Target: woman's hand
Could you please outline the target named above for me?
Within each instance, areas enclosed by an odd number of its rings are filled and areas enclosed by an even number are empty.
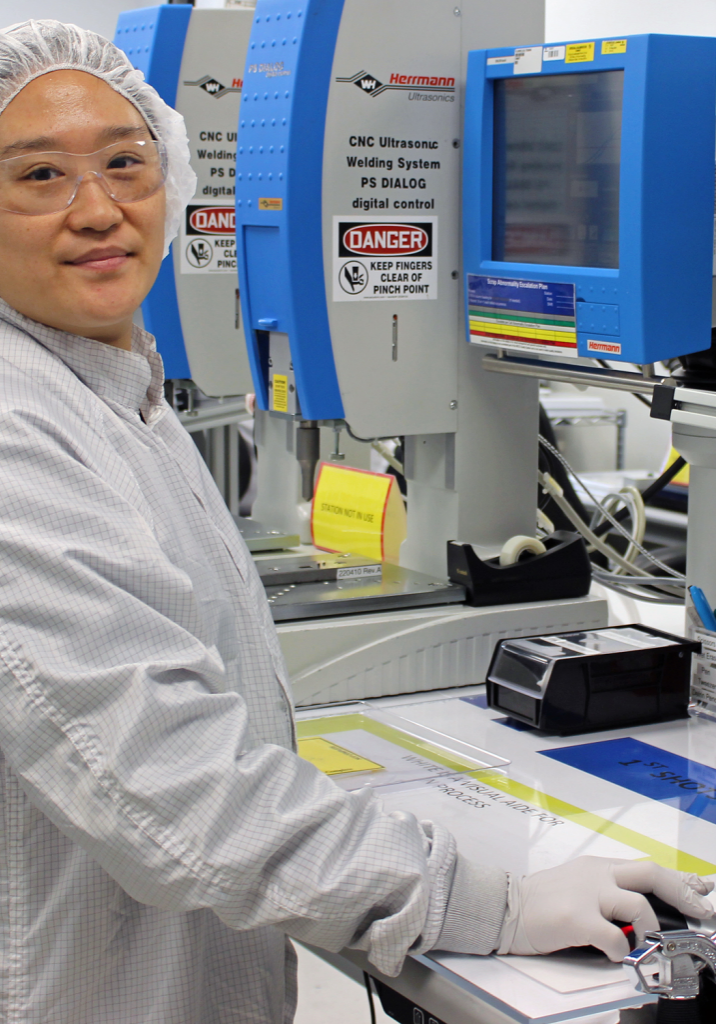
[[[612,961],[619,962],[629,953],[629,942],[615,921],[633,924],[638,942],[642,941],[647,930],[658,930],[659,926],[656,916],[644,894],[653,893],[688,917],[705,918],[714,915],[714,907],[705,897],[715,886],[696,875],[663,868],[651,862],[582,857],[563,865],[522,877],[511,876],[508,897],[508,909],[500,936],[498,952],[525,955],[543,954],[568,947],[591,945],[601,949]]]

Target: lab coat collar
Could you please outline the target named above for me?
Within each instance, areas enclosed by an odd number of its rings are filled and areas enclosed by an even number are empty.
[[[131,352],[105,343],[61,331],[36,322],[20,313],[0,298],[0,319],[21,329],[63,361],[83,383],[102,399],[115,403],[141,414],[147,425],[156,422],[166,409],[163,390],[164,376],[163,364],[152,335],[135,325],[133,327]]]

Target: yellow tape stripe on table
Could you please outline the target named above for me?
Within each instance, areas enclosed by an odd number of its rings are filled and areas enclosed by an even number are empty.
[[[487,769],[483,771],[469,773],[475,778],[510,795],[540,807],[552,813],[642,852],[662,866],[703,875],[716,874],[716,865],[660,842],[626,827],[509,778],[501,773]]]
[[[365,731],[459,773],[465,774],[510,795],[639,851],[662,866],[703,875],[716,874],[716,864],[701,859],[593,813],[510,778],[501,771],[487,768],[479,770],[425,741],[360,714],[348,714],[297,722],[297,734],[301,738],[358,730]]]

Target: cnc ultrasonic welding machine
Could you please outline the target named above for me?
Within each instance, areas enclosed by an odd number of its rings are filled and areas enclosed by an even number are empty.
[[[246,51],[254,15],[253,4],[226,9],[195,9],[191,4],[163,4],[120,14],[114,40],[164,99],[184,116],[188,133],[192,166],[198,178],[195,196],[184,214],[179,233],[142,308],[144,326],[155,335],[172,397],[186,427],[197,439],[230,510],[237,516],[240,508],[239,447],[243,448],[244,462],[249,464],[251,435],[242,438],[238,424],[248,420],[243,396],[254,390],[246,350],[237,276],[234,223],[236,136]],[[252,551],[298,542],[298,537],[287,537],[242,517],[239,525]]]
[[[253,10],[200,10],[186,4],[165,4],[121,13],[114,39],[162,96],[184,116],[189,137],[192,166],[198,177],[196,193],[186,212],[170,257],[163,262],[158,280],[142,306],[145,326],[155,335],[168,379],[192,379],[207,396],[243,395],[252,389],[242,323],[236,277],[234,202],[236,133],[246,49],[253,19]]]
[[[533,379],[496,376],[482,346],[571,359],[608,355],[645,364],[687,348],[703,349],[710,336],[710,207],[713,197],[713,124],[700,132],[711,90],[711,41],[637,37],[627,47],[600,40],[589,46],[518,47],[467,53],[485,45],[488,32],[512,33],[515,11],[504,9],[505,24],[488,26],[485,5],[467,3],[458,11],[427,3],[416,20],[413,5],[349,3],[292,9],[283,3],[260,4],[249,44],[237,155],[237,250],[248,345],[258,400],[259,507],[284,516],[284,527],[295,529],[300,483],[289,422],[300,419],[299,435],[322,422],[344,421],[361,437],[404,436],[409,533],[401,554],[401,566],[445,579],[447,543],[456,541],[476,573],[515,535],[533,536],[538,377],[552,372],[532,367]],[[586,601],[563,604],[539,578],[522,598],[543,594],[555,629],[587,613]],[[525,174],[513,157],[547,130],[541,144],[552,156]],[[512,631],[538,633],[532,606],[500,610]],[[458,676],[478,679],[490,641],[475,655],[459,664]],[[489,614],[468,610],[470,637],[488,633]],[[365,696],[365,672],[355,666],[345,674],[361,677],[356,690],[340,689],[341,696]],[[671,246],[690,255],[675,268],[665,253]],[[381,667],[393,662],[387,645],[372,652]],[[510,601],[495,572],[494,603]],[[556,553],[549,550],[528,568],[537,574]],[[461,109],[466,68],[470,68],[464,127]],[[528,218],[516,203],[517,194],[530,199]],[[382,668],[377,692],[391,692]],[[433,652],[446,653],[436,631]],[[675,117],[688,98],[689,116]],[[461,207],[464,266],[460,251]]]
[[[446,581],[445,543],[456,537],[485,545],[493,555],[510,535],[534,533],[534,469],[537,393],[533,382],[494,384],[461,340],[460,221],[461,113],[467,49],[512,41],[515,23],[533,36],[542,32],[543,6],[539,0],[513,0],[497,18],[490,4],[471,0],[462,9],[426,2],[417,21],[409,2],[351,3],[260,6],[255,20],[250,10],[201,10],[178,4],[127,12],[119,20],[116,41],[186,118],[199,183],[180,235],[143,310],[146,326],[156,334],[169,379],[191,378],[206,395],[228,396],[256,390],[259,487],[253,515],[289,537],[300,533],[301,494],[311,490],[317,452],[316,423],[348,424],[357,436],[405,436],[410,522],[402,577],[372,586],[396,608],[388,617],[346,614],[332,620],[333,642],[317,646],[310,628],[282,625],[287,659],[306,700],[401,691],[400,660],[409,653],[413,688],[435,686],[434,660],[452,659],[444,683],[481,677],[499,629],[520,633],[604,622],[604,604],[592,599],[481,612],[462,606],[462,588]],[[288,408],[266,407],[274,374],[288,377]],[[234,238],[229,228],[235,183],[239,281],[229,272]],[[347,283],[362,267],[375,279],[364,289]],[[362,668],[349,668],[342,654],[362,647]],[[400,251],[373,249],[384,237],[400,240]],[[246,328],[254,382],[246,374]],[[377,658],[380,678],[368,684]],[[236,128],[245,138],[235,153]]]

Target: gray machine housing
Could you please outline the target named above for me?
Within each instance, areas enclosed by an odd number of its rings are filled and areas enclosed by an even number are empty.
[[[408,487],[408,537],[401,554],[402,566],[445,579],[447,541],[471,542],[490,557],[510,536],[534,532],[538,418],[538,382],[503,378],[482,371],[482,354],[466,343],[463,320],[460,218],[463,95],[468,50],[537,41],[544,35],[544,0],[466,0],[460,6],[441,0],[346,0],[336,45],[326,112],[322,185],[324,274],[333,351],[346,420],[356,435],[366,438],[404,436],[404,466]],[[256,435],[259,454],[259,498],[256,516],[291,532],[301,532],[300,481],[291,431],[271,413],[261,415]],[[346,227],[378,228],[393,224],[432,236],[422,255],[369,259],[343,246]],[[362,273],[369,279],[359,294],[345,292],[346,273]],[[270,351],[283,366],[286,360],[276,340]]]
[[[194,9],[191,14],[183,52],[175,106],[185,119],[189,139],[191,163],[198,176],[197,190],[182,220],[178,237],[173,246],[173,259],[182,329],[192,379],[206,395],[218,397],[245,394],[253,390],[239,301],[234,213],[236,142],[244,63],[254,14],[252,9]]]

